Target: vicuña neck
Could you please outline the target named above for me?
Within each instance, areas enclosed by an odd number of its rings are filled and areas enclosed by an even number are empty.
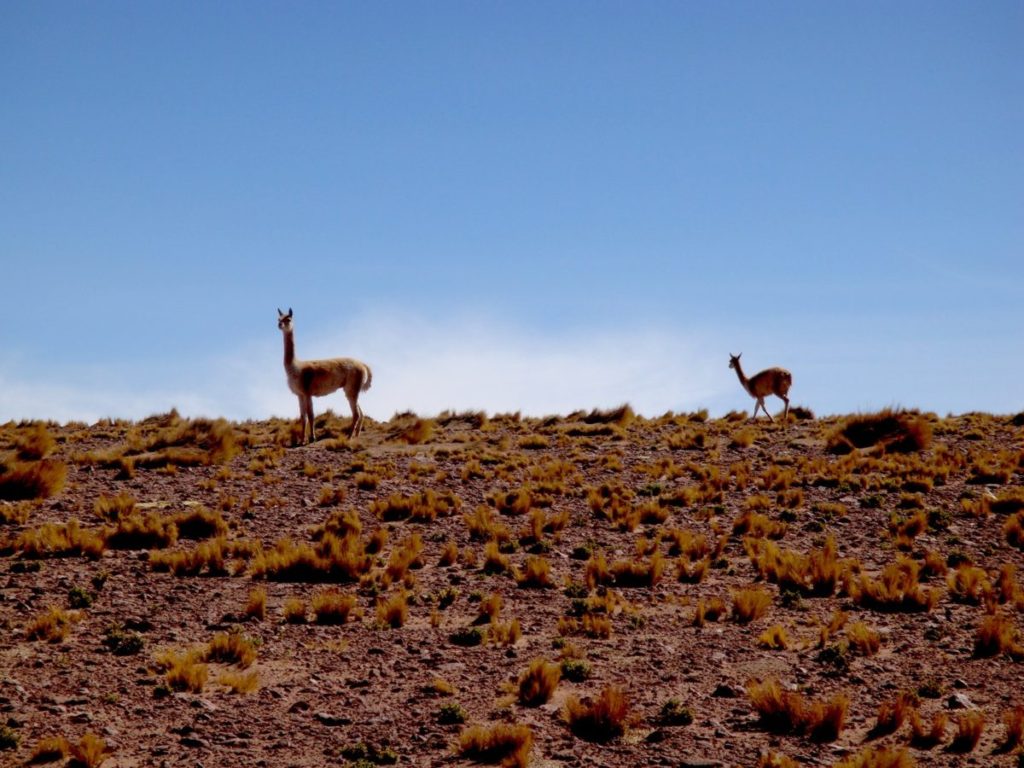
[[[293,366],[295,361],[294,339],[292,330],[283,331],[284,345],[284,364],[287,369]]]
[[[742,370],[740,362],[737,360],[735,363],[735,369],[739,380],[741,384],[745,390],[749,391],[749,387],[748,380],[744,374]]]

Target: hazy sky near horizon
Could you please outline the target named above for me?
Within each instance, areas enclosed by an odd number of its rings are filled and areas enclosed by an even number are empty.
[[[361,400],[366,414],[384,420],[397,410],[483,409],[541,414],[629,403],[644,414],[708,407],[714,414],[753,407],[728,367],[728,353],[742,352],[748,374],[778,364],[793,371],[792,399],[822,415],[899,405],[943,412],[1024,410],[1024,5],[1018,2],[699,3],[693,2],[304,2],[0,2],[0,271],[6,307],[0,330],[0,419],[138,417],[167,410],[240,419],[298,415],[282,369],[275,308],[294,309],[299,357],[355,355],[374,367],[374,386]],[[345,412],[344,397],[334,394],[314,406]]]

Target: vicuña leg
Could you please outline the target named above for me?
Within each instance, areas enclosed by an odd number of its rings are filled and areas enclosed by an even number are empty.
[[[362,414],[357,401],[358,395],[358,388],[346,387],[345,393],[352,413],[351,424],[349,434],[350,439],[358,435],[359,429],[361,428]]]
[[[312,395],[306,395],[304,398],[304,405],[306,420],[308,421],[309,431],[309,444],[315,442],[315,437],[314,416],[312,399]],[[303,432],[305,437],[305,426]]]

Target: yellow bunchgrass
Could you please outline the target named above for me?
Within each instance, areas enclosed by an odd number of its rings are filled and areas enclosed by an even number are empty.
[[[408,607],[407,596],[404,591],[399,591],[389,597],[380,599],[377,604],[376,612],[378,625],[394,628],[399,628],[404,625],[408,615]]]
[[[594,698],[581,700],[575,696],[570,696],[566,701],[562,716],[572,732],[580,738],[588,741],[605,742],[622,735],[626,729],[630,706],[627,695],[621,687],[613,685],[605,688]]]
[[[71,750],[71,745],[64,736],[48,736],[40,739],[35,746],[29,756],[27,763],[32,765],[53,762],[67,758]]]
[[[839,693],[824,701],[809,701],[799,692],[785,690],[776,678],[768,678],[762,681],[752,681],[747,688],[748,695],[764,726],[774,733],[786,733],[807,734],[816,741],[833,742],[841,732],[849,705],[849,699],[845,694]]]
[[[517,685],[519,702],[525,706],[539,706],[550,700],[561,678],[561,668],[559,664],[553,663],[541,658],[536,658],[531,661],[527,669],[520,674]]]
[[[78,618],[76,614],[64,610],[56,606],[50,606],[47,610],[38,615],[28,623],[25,629],[25,637],[30,640],[43,640],[53,643],[62,642],[69,634],[71,626]]]
[[[522,588],[549,588],[554,586],[551,575],[551,569],[549,561],[541,556],[527,556],[522,571],[516,571],[514,575],[518,585]]]
[[[205,662],[218,662],[236,664],[243,669],[249,667],[255,660],[257,656],[256,646],[252,639],[238,632],[215,633],[202,655],[201,660]]]
[[[251,670],[247,672],[241,672],[230,670],[225,670],[219,674],[215,681],[218,684],[226,686],[234,693],[239,694],[248,694],[257,690],[259,682],[259,676],[257,670]]]
[[[861,655],[867,657],[874,656],[879,650],[881,643],[881,637],[879,633],[869,627],[863,622],[858,621],[851,624],[846,628],[846,636],[851,648],[855,650]]]
[[[208,679],[208,665],[202,661],[203,657],[202,651],[194,650],[179,651],[170,649],[159,653],[155,656],[158,667],[164,670],[166,683],[171,689],[179,691],[189,691],[197,693],[202,691]]]
[[[765,614],[772,603],[772,596],[770,592],[759,587],[741,588],[733,592],[733,597],[732,615],[734,620],[739,623],[748,623],[761,617]]]
[[[915,706],[915,698],[912,694],[902,693],[892,699],[882,701],[879,705],[876,717],[876,722],[871,732],[872,736],[881,737],[896,732],[903,724]]]
[[[528,726],[515,724],[499,723],[491,726],[471,725],[460,734],[456,750],[460,756],[479,763],[497,763],[506,768],[526,768],[529,763],[529,757],[533,742],[532,732]]]
[[[985,714],[980,710],[969,710],[956,715],[956,732],[948,750],[952,752],[970,752],[974,750],[980,739],[985,726]]]
[[[337,625],[346,623],[356,607],[356,598],[353,594],[345,593],[335,589],[328,589],[315,594],[311,601],[311,607],[317,624],[325,624]]]
[[[294,624],[301,624],[306,622],[307,608],[305,601],[298,597],[293,596],[286,599],[282,607],[283,620],[287,623]]]
[[[257,619],[261,621],[265,619],[266,615],[267,593],[265,589],[261,587],[257,587],[250,590],[243,612],[245,616]]]
[[[903,748],[879,747],[871,746],[835,764],[832,768],[915,768],[916,763],[910,753]]]
[[[763,632],[758,638],[758,642],[761,646],[769,649],[780,650],[786,649],[789,644],[788,634],[782,625],[773,625]]]
[[[100,737],[90,732],[86,732],[78,742],[69,744],[69,755],[71,759],[71,764],[83,768],[97,768],[104,762],[109,751],[105,741]]]

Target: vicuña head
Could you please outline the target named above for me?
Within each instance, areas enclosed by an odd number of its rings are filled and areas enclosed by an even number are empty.
[[[785,404],[783,420],[788,421],[789,398],[788,392],[792,383],[792,375],[788,370],[778,367],[767,368],[748,379],[743,373],[740,361],[741,353],[733,356],[730,352],[730,368],[736,370],[740,382],[744,388],[756,401],[755,407],[752,418],[756,419],[758,408],[764,411],[765,415],[773,421],[764,404],[764,398],[772,394],[782,399]]]
[[[349,433],[350,438],[359,434],[363,420],[363,413],[358,403],[359,393],[370,388],[373,375],[368,365],[351,358],[334,358],[321,360],[303,361],[296,359],[294,349],[293,312],[291,307],[286,315],[278,308],[278,327],[283,332],[284,348],[284,363],[289,389],[298,396],[300,407],[300,420],[303,433],[302,440],[306,439],[306,426],[308,422],[309,443],[315,440],[312,398],[329,394],[343,388],[352,412],[352,421]]]

